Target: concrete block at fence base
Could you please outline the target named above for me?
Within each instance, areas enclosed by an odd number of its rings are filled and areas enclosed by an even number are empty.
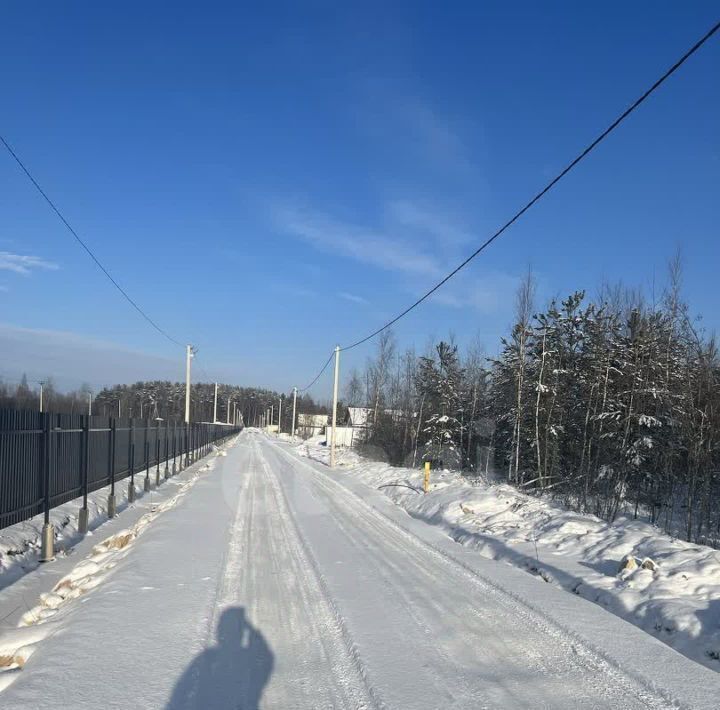
[[[116,498],[114,494],[109,494],[108,498],[107,507],[107,512],[108,518],[113,518],[116,514]]]
[[[49,562],[55,559],[54,554],[54,536],[55,532],[52,524],[47,523],[43,525],[42,532],[41,549],[40,562]]]
[[[177,474],[177,470],[176,463],[177,462],[173,461],[172,470],[172,476],[174,476]]]
[[[149,476],[145,475],[147,476],[144,479],[144,491],[148,493],[151,489],[150,481]]]
[[[156,470],[155,484],[156,488],[160,486],[161,480],[160,470],[158,467]]]
[[[134,484],[131,481],[128,485],[128,502],[132,504],[135,500],[135,496],[136,497]]]
[[[89,515],[89,511],[85,506],[79,510],[78,521],[78,533],[84,534],[88,532]]]
[[[164,477],[166,480],[169,479],[170,475],[170,470],[168,465],[166,461],[166,463],[164,471]]]

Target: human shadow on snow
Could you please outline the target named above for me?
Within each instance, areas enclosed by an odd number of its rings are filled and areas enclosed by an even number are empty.
[[[218,623],[216,644],[206,649],[194,659],[176,683],[165,710],[215,709],[242,710],[257,710],[265,687],[273,671],[274,656],[264,637],[246,618],[244,607],[232,607],[223,612]]]

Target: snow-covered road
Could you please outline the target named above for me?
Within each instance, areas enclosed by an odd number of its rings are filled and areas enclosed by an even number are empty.
[[[458,545],[436,529],[412,518],[378,493],[318,463],[299,459],[286,447],[250,430],[214,469],[199,477],[188,494],[148,523],[141,536],[115,556],[96,551],[92,562],[105,575],[52,617],[25,666],[0,695],[0,707],[147,708],[541,708],[715,708],[720,694],[719,676],[685,658],[643,632],[587,602]]]

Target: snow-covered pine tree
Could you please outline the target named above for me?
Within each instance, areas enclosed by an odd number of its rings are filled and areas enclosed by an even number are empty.
[[[436,346],[436,357],[421,357],[417,377],[418,390],[424,397],[424,423],[421,429],[424,435],[423,460],[434,460],[445,466],[461,467],[462,462],[461,439],[461,421],[458,415],[461,405],[462,369],[460,365],[456,346],[441,342]]]

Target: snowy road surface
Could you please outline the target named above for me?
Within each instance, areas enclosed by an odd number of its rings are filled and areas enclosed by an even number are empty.
[[[683,657],[641,631],[597,607],[501,563],[490,561],[456,544],[435,529],[411,518],[383,497],[340,473],[296,457],[287,447],[249,430],[213,470],[198,478],[187,495],[152,520],[137,539],[116,555],[98,548],[91,560],[77,560],[87,578],[96,580],[50,618],[23,670],[16,670],[0,696],[0,707],[17,708],[257,708],[715,708],[720,694],[720,676]],[[102,543],[102,527],[94,535]]]

